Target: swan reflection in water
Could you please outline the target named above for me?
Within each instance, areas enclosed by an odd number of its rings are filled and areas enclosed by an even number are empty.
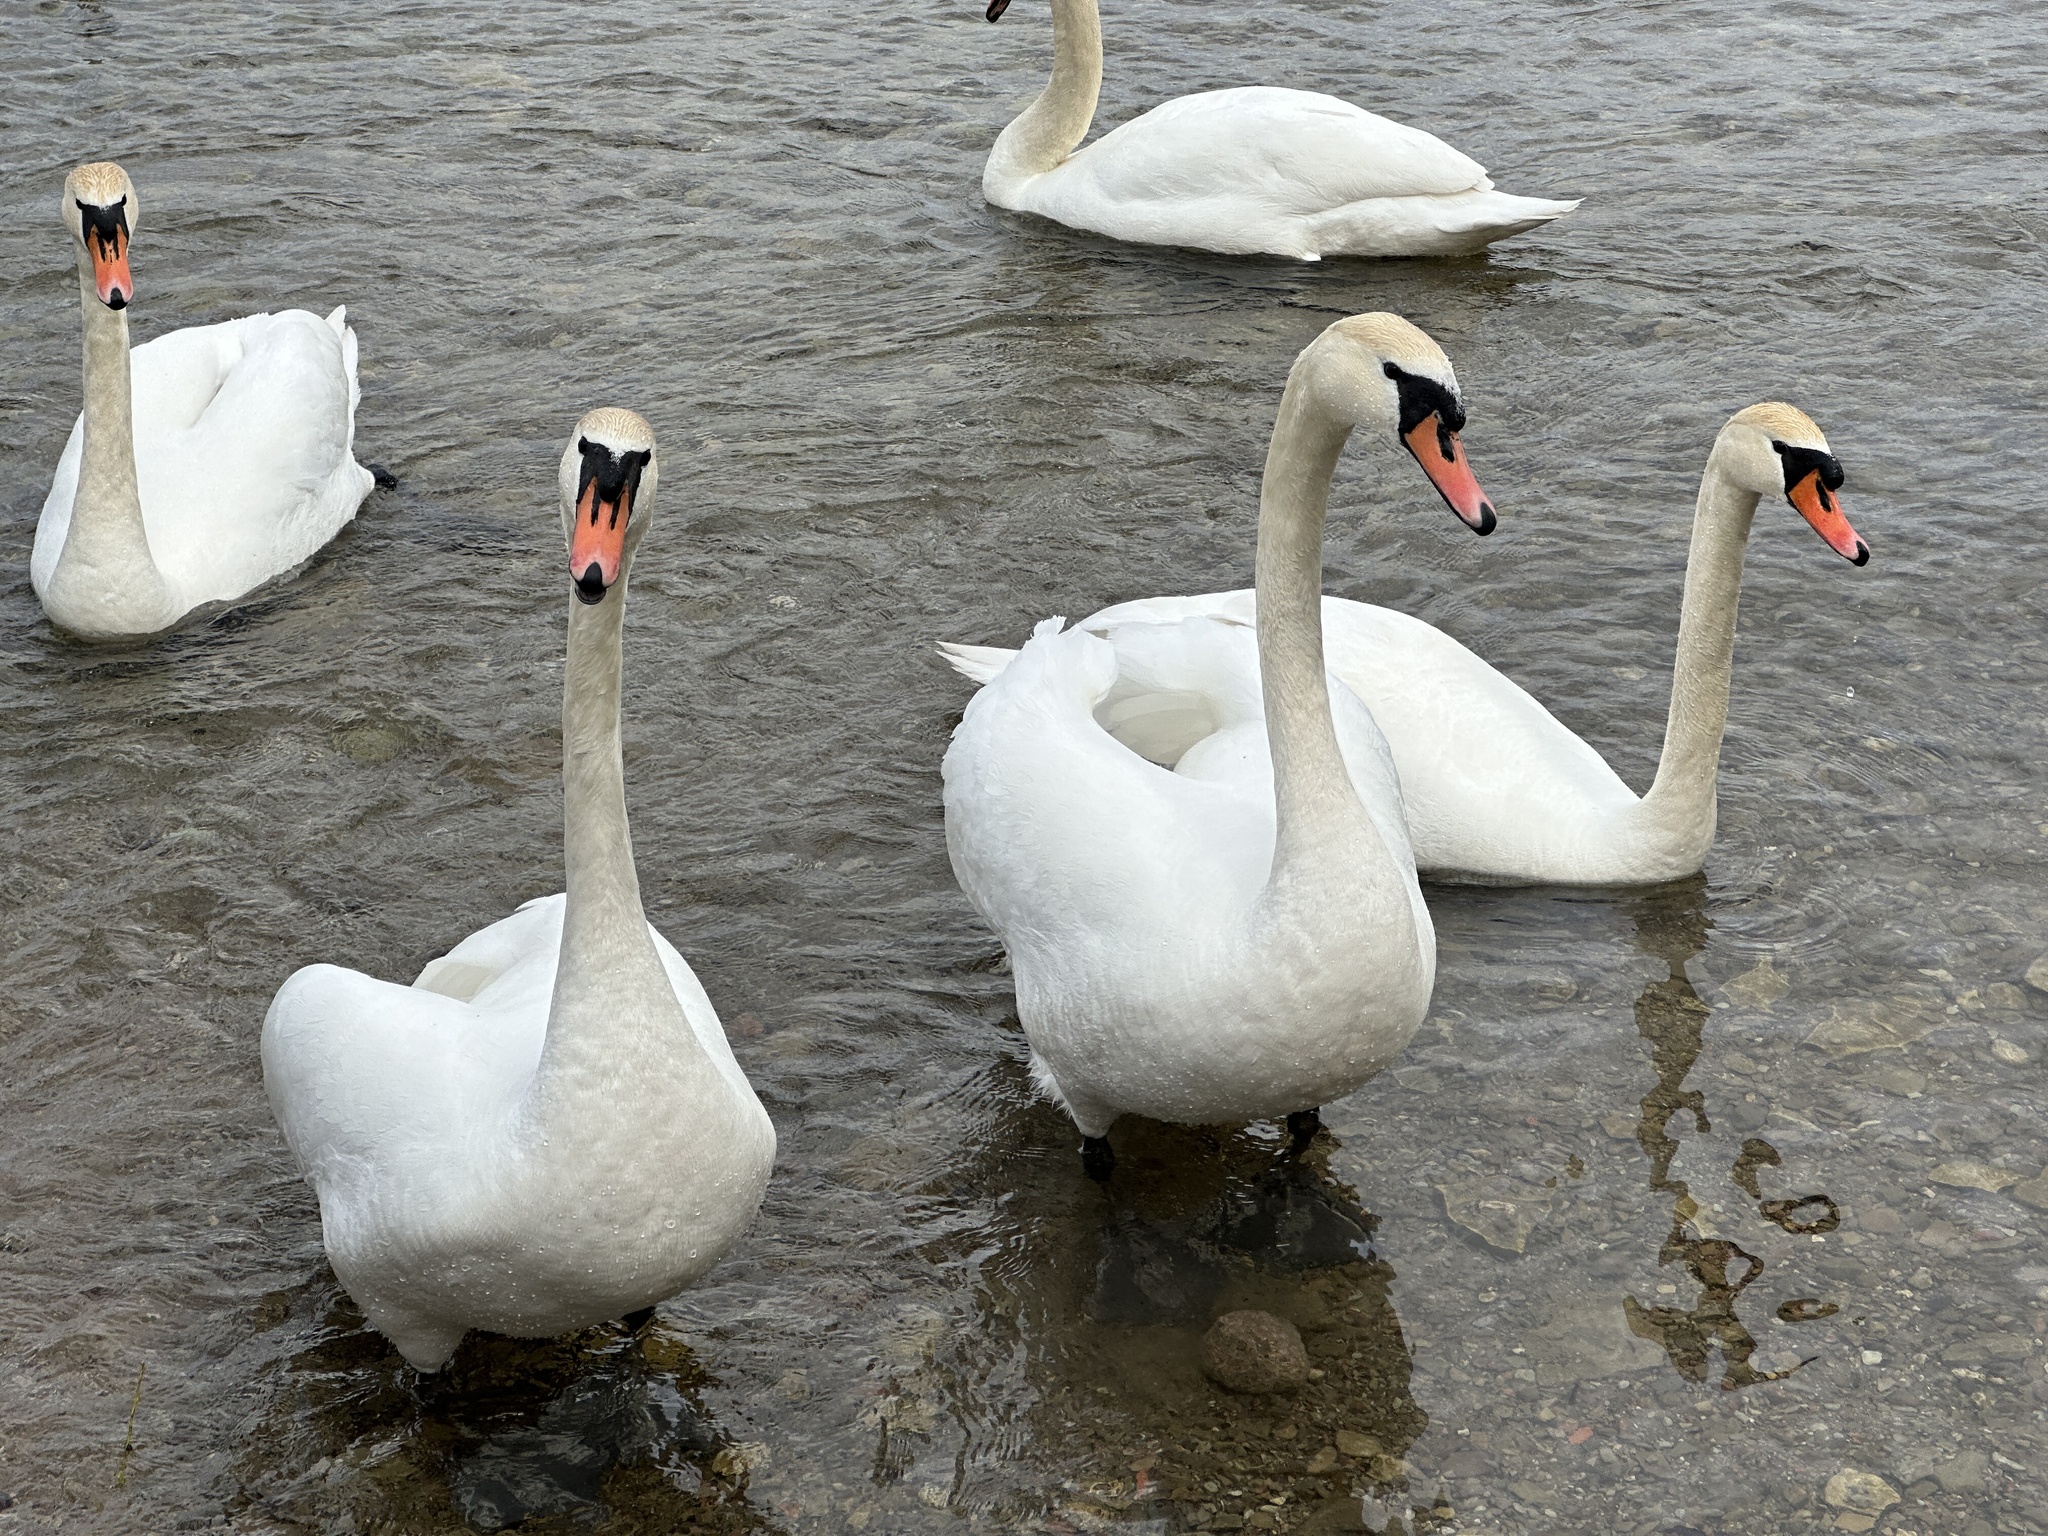
[[[242,1457],[240,1482],[263,1508],[282,1516],[324,1521],[345,1505],[370,1529],[507,1529],[535,1520],[545,1529],[749,1532],[771,1528],[734,1477],[736,1448],[702,1406],[700,1392],[710,1381],[685,1346],[658,1321],[636,1338],[622,1328],[599,1327],[547,1341],[472,1334],[441,1373],[420,1377],[371,1329],[324,1268],[313,1283],[270,1299],[300,1349],[285,1363],[269,1422]]]
[[[1680,1143],[1669,1133],[1673,1119],[1688,1114],[1698,1135],[1712,1130],[1703,1092],[1683,1086],[1703,1048],[1703,1028],[1712,1014],[1687,977],[1686,965],[1705,950],[1709,928],[1704,877],[1697,877],[1641,898],[1637,906],[1637,947],[1667,962],[1670,974],[1646,986],[1634,1005],[1637,1028],[1648,1046],[1657,1081],[1642,1098],[1636,1138],[1650,1164],[1650,1188],[1673,1197],[1671,1226],[1657,1253],[1660,1267],[1681,1263],[1701,1290],[1691,1308],[1645,1304],[1630,1294],[1622,1300],[1630,1331],[1661,1346],[1682,1376],[1695,1383],[1708,1381],[1714,1351],[1722,1357],[1720,1388],[1728,1390],[1784,1378],[1802,1367],[1760,1371],[1751,1363],[1758,1344],[1736,1308],[1738,1300],[1765,1271],[1765,1261],[1727,1238],[1701,1233],[1698,1223],[1702,1208],[1685,1180],[1670,1176]],[[1795,1234],[1823,1233],[1840,1223],[1834,1201],[1824,1194],[1763,1200],[1758,1171],[1783,1166],[1782,1154],[1765,1139],[1747,1138],[1729,1171],[1730,1180],[1757,1204],[1760,1216]],[[1785,1301],[1776,1311],[1780,1322],[1815,1321],[1836,1313],[1837,1305],[1804,1296]]]
[[[1326,1171],[1327,1137],[1296,1159],[1275,1128],[1179,1127],[1126,1116],[1118,1125],[1118,1167],[1106,1190],[1072,1175],[1070,1163],[1008,1208],[1019,1212],[981,1268],[983,1316],[957,1339],[948,1365],[969,1430],[952,1506],[1015,1520],[1045,1517],[1069,1528],[1194,1529],[1266,1506],[1284,1509],[1292,1530],[1306,1504],[1313,1530],[1359,1531],[1360,1494],[1383,1495],[1400,1486],[1401,1458],[1428,1421],[1410,1394],[1410,1351],[1388,1297],[1393,1268],[1373,1249],[1374,1218]],[[1202,1373],[1203,1338],[1216,1317],[1241,1308],[1274,1313],[1301,1329],[1313,1375],[1295,1394],[1236,1395]],[[1038,1464],[1034,1476],[1018,1478],[1017,1460]],[[1045,1115],[1050,1139],[1070,1138]],[[1027,1506],[1018,1486],[1041,1490]]]

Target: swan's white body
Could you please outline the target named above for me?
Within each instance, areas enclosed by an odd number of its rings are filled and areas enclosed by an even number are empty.
[[[728,1251],[755,1215],[773,1163],[776,1137],[694,973],[643,917],[625,815],[618,723],[624,570],[600,605],[573,607],[563,702],[568,893],[528,903],[429,964],[410,988],[325,964],[302,968],[279,990],[266,1019],[261,1043],[267,1091],[286,1140],[319,1198],[325,1244],[337,1276],[374,1324],[421,1370],[437,1370],[468,1328],[545,1337],[639,1311],[684,1289]],[[646,426],[627,412],[594,412],[578,430],[620,437]]]
[[[567,896],[533,900],[429,964],[410,988],[326,964],[300,969],[276,995],[262,1033],[266,1084],[279,1125],[320,1201],[323,1240],[337,1276],[371,1321],[418,1368],[438,1369],[468,1328],[540,1338],[620,1317],[682,1291],[732,1247],[754,1213],[773,1157],[774,1132],[731,1052],[714,1009],[684,958],[650,926],[646,928],[694,1048],[717,1072],[712,1109],[677,1098],[658,1118],[631,1113],[646,1061],[626,1054],[569,1088],[583,1103],[568,1134],[543,1132],[531,1101],[549,1027]]]
[[[1498,192],[1480,164],[1428,133],[1391,121],[1329,95],[1274,87],[1247,87],[1176,97],[1078,149],[1092,120],[1101,78],[1101,40],[1095,0],[1054,0],[1055,70],[1043,94],[1001,135],[987,162],[983,186],[988,202],[1131,242],[1318,260],[1325,255],[1422,256],[1467,253],[1570,212],[1577,204]]]
[[[131,356],[134,468],[147,553],[161,584],[161,596],[145,580],[123,583],[120,570],[108,571],[85,601],[56,579],[75,516],[75,501],[96,395],[89,379],[86,404],[63,450],[36,530],[30,580],[54,624],[87,635],[154,634],[200,606],[232,601],[305,564],[349,522],[375,482],[351,451],[357,384],[357,341],[341,307],[324,319],[301,309],[174,331],[133,349]]]
[[[1199,618],[1106,640],[1046,620],[1000,679],[973,699],[944,763],[949,851],[961,885],[1008,948],[1036,1077],[1088,1136],[1101,1136],[1122,1112],[1188,1125],[1274,1117],[1321,1105],[1347,1094],[1388,1065],[1414,1034],[1434,982],[1434,932],[1414,879],[1393,764],[1369,713],[1338,684],[1331,689],[1333,720],[1357,806],[1325,851],[1356,850],[1355,881],[1317,870],[1298,890],[1272,890],[1277,835],[1272,760],[1257,691],[1259,671],[1251,632]],[[1121,706],[1153,718],[1185,709],[1219,722],[1172,770],[1148,761],[1105,730],[1096,710]],[[1152,683],[1162,672],[1175,681],[1164,695]]]
[[[67,181],[62,213],[77,246],[84,339],[84,404],[61,457],[37,527],[31,559],[31,584],[53,624],[92,639],[156,634],[197,608],[232,601],[303,565],[347,524],[375,482],[351,451],[358,384],[357,343],[340,307],[324,320],[301,309],[180,330],[129,350],[126,240],[138,220],[134,188],[118,165],[80,166]],[[96,266],[82,217],[88,211],[121,218],[118,258],[110,245]]]
[[[961,885],[1008,948],[1037,1081],[1095,1138],[1125,1111],[1188,1124],[1262,1118],[1314,1108],[1357,1087],[1394,1059],[1421,1022],[1434,982],[1434,934],[1417,885],[1394,767],[1369,713],[1324,671],[1315,598],[1329,476],[1353,423],[1379,413],[1377,399],[1359,406],[1349,370],[1390,346],[1442,355],[1406,322],[1374,315],[1337,323],[1301,357],[1280,408],[1261,506],[1259,569],[1265,608],[1257,630],[1208,617],[1118,629],[1105,638],[1050,620],[970,702],[944,763],[948,846]]]
[[[1701,483],[1666,740],[1656,784],[1639,798],[1592,748],[1512,681],[1448,635],[1412,617],[1378,606],[1325,596],[1322,617],[1329,670],[1367,705],[1392,748],[1418,867],[1438,877],[1507,882],[1630,884],[1676,879],[1700,869],[1716,832],[1716,766],[1726,715],[1742,558],[1762,482],[1779,471],[1762,434],[1825,448],[1817,428],[1788,406],[1758,406],[1737,415],[1723,432]],[[1077,626],[1122,647],[1133,633],[1184,624],[1194,617],[1246,627],[1256,623],[1256,593],[1243,590],[1114,604]],[[999,676],[1015,653],[990,646],[943,646],[955,668],[979,683]],[[1134,746],[1172,752],[1187,743],[1167,737]]]

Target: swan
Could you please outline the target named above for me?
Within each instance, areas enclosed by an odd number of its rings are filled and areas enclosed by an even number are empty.
[[[1571,212],[1579,203],[1521,197],[1497,191],[1481,165],[1428,133],[1383,118],[1330,95],[1272,87],[1248,87],[1179,96],[1079,148],[1094,116],[1102,74],[1101,30],[1096,0],[1053,0],[1055,65],[1046,89],[1001,133],[986,162],[982,189],[987,202],[1122,240],[1244,255],[1267,254],[1316,261],[1325,255],[1420,256],[1467,254]],[[1010,0],[990,0],[986,18],[998,21]]]
[[[1384,608],[1327,596],[1322,602],[1330,670],[1368,705],[1389,743],[1403,786],[1408,825],[1419,867],[1435,877],[1495,883],[1648,884],[1681,878],[1701,870],[1715,833],[1717,763],[1728,707],[1739,588],[1748,534],[1761,499],[1782,494],[1836,553],[1862,567],[1869,547],[1850,525],[1837,496],[1844,474],[1816,423],[1790,404],[1764,401],[1738,412],[1722,426],[1709,455],[1697,498],[1664,744],[1654,783],[1639,799],[1594,749],[1521,688],[1457,641],[1418,619]],[[1198,615],[1248,626],[1256,621],[1256,593],[1241,591],[1117,604],[1082,621],[1081,629],[1116,640],[1133,627],[1174,625]],[[1016,654],[998,647],[943,646],[957,670],[984,684]]]
[[[110,161],[73,169],[65,183],[60,215],[76,247],[84,337],[83,408],[62,453],[34,536],[31,584],[52,624],[87,639],[135,638],[160,633],[199,606],[231,601],[304,564],[351,520],[375,480],[353,457],[357,345],[343,306],[324,319],[300,309],[173,331],[130,351],[127,312],[135,296],[129,246],[139,227],[139,199],[127,173]]]
[[[283,983],[264,1020],[261,1049],[268,1098],[291,1151],[319,1199],[324,1243],[336,1275],[370,1320],[420,1372],[437,1371],[470,1327],[539,1338],[617,1318],[642,1325],[655,1304],[690,1285],[732,1247],[757,1212],[774,1160],[776,1136],[690,966],[644,918],[627,822],[620,740],[621,634],[629,565],[650,521],[657,476],[654,432],[637,413],[599,408],[578,422],[559,471],[572,584],[563,708],[566,893],[529,902],[428,964],[409,988],[327,964],[304,967]]]
[[[1434,930],[1419,891],[1393,762],[1367,708],[1326,676],[1318,604],[1323,524],[1334,466],[1354,426],[1400,436],[1462,519],[1483,534],[1494,517],[1456,441],[1464,417],[1449,360],[1423,332],[1395,315],[1369,314],[1336,321],[1295,362],[1278,410],[1262,487],[1256,561],[1260,605],[1255,628],[1198,616],[1176,624],[1129,626],[1103,637],[1049,618],[969,703],[943,762],[946,841],[960,886],[1008,949],[1036,1083],[1076,1121],[1089,1173],[1105,1178],[1115,1162],[1106,1135],[1120,1113],[1195,1124],[1287,1116],[1297,1147],[1314,1134],[1318,1107],[1367,1081],[1399,1055],[1424,1016],[1434,981]],[[1112,727],[1188,740],[1169,768],[1118,740]]]

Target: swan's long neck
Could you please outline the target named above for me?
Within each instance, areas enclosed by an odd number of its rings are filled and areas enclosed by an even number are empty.
[[[1002,187],[1059,166],[1087,134],[1096,107],[1102,72],[1101,32],[1096,0],[1053,0],[1055,60],[1051,79],[1039,96],[1004,130],[990,154],[984,178],[984,188],[992,198]]]
[[[624,1132],[635,1106],[652,1098],[673,1106],[676,1080],[715,1072],[683,1017],[645,920],[628,826],[621,747],[622,627],[627,581],[624,569],[603,601],[593,606],[571,599],[564,687],[563,736],[567,894],[553,998],[532,1102],[543,1123],[569,1116],[584,1135],[605,1129],[591,1123],[592,1105]]]
[[[79,476],[68,530],[46,600],[79,629],[133,632],[135,617],[162,608],[168,624],[169,594],[151,555],[142,514],[134,449],[130,348],[127,312],[110,309],[98,299],[90,255],[79,251],[79,282],[84,335],[83,376],[84,431]],[[105,607],[108,623],[95,626],[93,615]]]
[[[1718,447],[1710,456],[1699,492],[1683,598],[1666,735],[1655,780],[1642,802],[1640,814],[1657,833],[1703,851],[1711,844],[1715,827],[1717,767],[1728,707],[1739,596],[1746,544],[1759,497],[1727,475]]]
[[[1355,793],[1338,741],[1328,691],[1321,618],[1322,542],[1330,484],[1351,426],[1318,407],[1298,368],[1281,401],[1263,482],[1256,558],[1257,628],[1265,716],[1274,774],[1278,831],[1269,894],[1285,890],[1305,899],[1330,877],[1354,879],[1362,859],[1375,869],[1392,857]]]

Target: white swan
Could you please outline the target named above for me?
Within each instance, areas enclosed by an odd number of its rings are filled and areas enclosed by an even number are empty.
[[[438,1369],[470,1327],[535,1338],[642,1312],[689,1285],[728,1251],[752,1219],[769,1178],[777,1139],[689,965],[644,919],[628,829],[620,746],[621,632],[629,563],[648,525],[657,475],[653,431],[633,412],[603,408],[583,417],[560,464],[560,489],[573,581],[563,702],[566,894],[530,902],[427,965],[410,988],[324,964],[298,970],[277,993],[264,1024],[261,1055],[272,1110],[320,1203],[324,1241],[336,1275],[375,1326],[422,1372]]]
[[[172,332],[130,351],[127,309],[135,296],[128,245],[139,226],[139,201],[128,175],[115,163],[81,165],[66,179],[61,214],[77,248],[84,340],[84,406],[60,458],[38,525],[31,557],[31,583],[51,622],[80,636],[102,639],[154,635],[201,605],[231,601],[304,564],[349,522],[375,482],[352,454],[357,345],[340,307],[325,319],[297,309]]]
[[[1092,1172],[1107,1172],[1107,1129],[1125,1111],[1187,1124],[1288,1116],[1298,1139],[1312,1132],[1314,1110],[1366,1081],[1396,1057],[1423,1018],[1434,982],[1434,931],[1418,890],[1394,768],[1368,710],[1326,676],[1318,605],[1322,533],[1332,472],[1353,427],[1401,434],[1462,517],[1483,533],[1493,517],[1455,441],[1463,417],[1449,363],[1428,336],[1398,317],[1378,313],[1335,322],[1300,355],[1281,402],[1265,471],[1257,539],[1258,627],[1206,619],[1124,628],[1107,639],[1048,620],[969,704],[944,761],[947,842],[960,884],[1008,949],[1037,1082],[1068,1110],[1084,1135]],[[1114,737],[1111,724],[1129,733],[1191,742],[1167,768]]]
[[[1398,766],[1417,863],[1427,873],[1495,882],[1634,884],[1677,879],[1701,869],[1715,833],[1717,762],[1727,712],[1739,588],[1748,533],[1760,498],[1782,494],[1836,552],[1860,566],[1869,555],[1834,496],[1844,477],[1819,428],[1799,410],[1781,403],[1759,403],[1725,423],[1708,458],[1697,501],[1664,746],[1655,781],[1639,799],[1596,752],[1519,687],[1455,640],[1407,614],[1342,599],[1323,599],[1330,669],[1367,704],[1384,732]],[[1131,628],[1178,624],[1197,614],[1247,625],[1255,622],[1256,593],[1241,591],[1117,604],[1083,621],[1080,628],[1119,642]],[[996,647],[944,647],[954,666],[979,683],[995,675],[1014,653]]]
[[[1126,241],[1318,260],[1325,255],[1426,256],[1468,253],[1571,212],[1579,204],[1499,193],[1480,164],[1434,137],[1321,93],[1260,86],[1209,92],[1174,98],[1079,149],[1093,119],[1102,75],[1101,33],[1096,0],[1053,0],[1055,66],[1048,86],[1001,134],[986,163],[982,190],[988,202]],[[997,21],[1010,0],[990,0],[986,16]]]

